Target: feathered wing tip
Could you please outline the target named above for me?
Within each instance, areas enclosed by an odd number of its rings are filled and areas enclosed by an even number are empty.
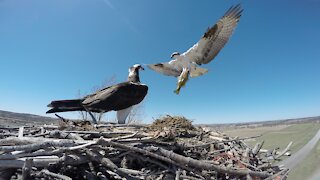
[[[49,114],[47,113],[53,113],[58,112],[56,110],[58,109],[53,108],[49,110],[45,113]]]
[[[48,103],[47,107],[53,107],[65,105],[69,106],[74,104],[78,104],[83,100],[81,99],[69,99],[67,100],[58,100],[52,101],[49,105]]]
[[[153,64],[147,64],[146,66],[151,69],[154,70],[155,70],[155,65]]]
[[[85,109],[78,107],[79,108],[74,107],[75,108],[67,108],[69,109],[63,108],[53,108],[47,111],[46,114],[53,113],[61,112],[76,111],[81,111]]]
[[[159,72],[163,71],[165,67],[166,66],[162,63],[159,63],[155,64],[147,64],[147,67],[151,69],[152,70]]]
[[[241,4],[237,4],[236,6],[231,6],[224,15],[223,17],[227,17],[234,18],[238,20],[240,19],[238,18],[240,18],[243,11],[242,7],[241,9]]]

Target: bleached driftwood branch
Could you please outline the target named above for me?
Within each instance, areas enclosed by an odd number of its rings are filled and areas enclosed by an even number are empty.
[[[276,154],[275,159],[278,159],[286,153],[290,148],[293,143],[292,140],[286,147],[286,148],[277,155]]]
[[[51,172],[46,169],[42,169],[44,170],[41,170],[39,174],[44,176],[47,177],[47,176],[55,179],[64,180],[71,180],[73,179],[67,176]]]

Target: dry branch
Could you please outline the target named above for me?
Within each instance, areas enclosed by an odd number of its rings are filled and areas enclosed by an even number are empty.
[[[290,148],[293,143],[292,141],[291,141],[284,150],[279,153],[279,154],[275,156],[275,159],[278,159],[286,153]]]
[[[47,148],[50,147],[68,147],[74,145],[75,145],[74,142],[67,140],[61,140],[57,141],[47,141],[39,143],[30,144],[14,146],[0,146],[0,151],[8,152],[17,151],[30,151],[34,150]]]
[[[88,143],[93,141],[83,140],[77,140],[59,139],[52,138],[34,137],[24,137],[20,138],[16,137],[7,137],[9,138],[1,139],[0,140],[0,146],[1,144],[0,148],[5,147],[4,145],[10,144],[11,145],[22,145],[33,144],[49,142],[50,143],[54,143],[79,144],[83,144]],[[1,148],[0,150],[1,152]]]
[[[73,179],[69,177],[64,175],[54,173],[49,171],[45,169],[44,169],[40,171],[40,175],[41,174],[45,175],[45,177],[47,176],[51,177],[55,179],[66,180],[71,180]]]
[[[26,160],[22,169],[22,179],[25,180],[30,179],[30,172],[33,165],[33,159],[26,159]]]
[[[95,142],[89,142],[89,143],[76,146],[66,147],[67,146],[63,147],[59,148],[60,149],[48,150],[37,151],[30,153],[24,153],[20,152],[16,153],[12,152],[12,154],[6,154],[0,155],[0,160],[16,159],[26,157],[33,157],[46,156],[50,156],[65,153],[63,152],[71,151],[84,148],[93,145],[97,143]]]
[[[0,167],[5,168],[22,168],[24,165],[26,160],[23,158],[15,160],[0,160]],[[54,163],[59,161],[59,158],[55,156],[56,157],[46,158],[41,158],[33,159],[33,166],[36,167],[47,167],[50,163]]]
[[[252,154],[255,156],[258,154],[264,143],[264,141],[260,142],[262,143],[257,143],[252,150]]]
[[[234,175],[238,175],[242,176],[247,175],[257,176],[263,178],[269,177],[270,175],[269,173],[259,172],[247,170],[235,169],[227,168],[220,166],[219,166],[212,164],[207,163],[203,161],[196,160],[189,157],[185,157],[175,153],[171,151],[166,150],[162,148],[157,148],[158,153],[159,152],[166,157],[167,157],[177,162],[179,162],[188,166],[191,166],[195,168],[206,170],[213,170],[222,173],[226,173]]]

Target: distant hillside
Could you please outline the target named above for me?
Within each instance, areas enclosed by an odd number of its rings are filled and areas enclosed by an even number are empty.
[[[48,117],[36,115],[23,113],[18,113],[0,110],[0,127],[17,126],[28,126],[44,124],[57,124],[59,119],[55,118]]]
[[[316,116],[314,117],[295,118],[293,119],[273,120],[266,121],[250,122],[235,123],[217,124],[211,124],[206,126],[217,127],[236,127],[240,128],[245,127],[253,127],[268,126],[283,125],[287,124],[287,125],[291,124],[310,123],[320,123],[320,116]]]

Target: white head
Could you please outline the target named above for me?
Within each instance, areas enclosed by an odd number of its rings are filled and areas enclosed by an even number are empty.
[[[143,70],[143,68],[140,64],[136,64],[131,67],[136,68],[142,68]]]
[[[173,52],[171,55],[171,59],[175,59],[179,57],[180,55],[180,53],[178,52]]]
[[[133,75],[141,69],[141,70],[145,70],[144,69],[140,64],[137,64],[133,65],[133,66],[129,68],[129,76]]]

